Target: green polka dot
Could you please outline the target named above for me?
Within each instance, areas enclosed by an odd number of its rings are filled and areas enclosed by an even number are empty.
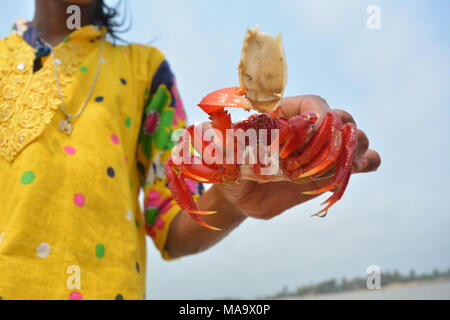
[[[21,178],[21,183],[25,185],[27,185],[33,183],[35,180],[35,176],[34,172],[30,171],[28,171],[23,174]]]
[[[82,72],[87,72],[88,70],[89,69],[85,66],[82,66],[78,69]]]
[[[125,121],[125,126],[128,128],[130,128],[132,124],[132,120],[131,118],[127,118]]]
[[[97,258],[103,258],[105,255],[105,246],[102,244],[97,244],[95,250]]]
[[[156,220],[157,220],[158,214],[159,213],[158,209],[154,208],[148,208],[145,213],[146,221],[147,225],[151,225],[155,224]]]
[[[139,228],[140,226],[140,224],[138,220],[135,220],[136,227]]]
[[[63,41],[65,43],[69,42],[71,40],[70,37],[66,37]]]

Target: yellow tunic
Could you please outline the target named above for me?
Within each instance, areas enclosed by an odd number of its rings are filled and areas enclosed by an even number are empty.
[[[65,119],[57,89],[52,58],[44,59],[42,68],[33,74],[34,48],[18,34],[13,34],[0,41],[0,295],[2,299],[142,299],[145,294],[145,274],[146,266],[145,233],[150,234],[164,258],[170,259],[163,250],[170,222],[179,210],[167,189],[162,166],[169,155],[172,144],[170,137],[172,131],[185,125],[183,108],[168,66],[162,53],[153,47],[137,45],[117,46],[104,41],[100,75],[91,97],[81,115],[73,121],[73,134],[69,136],[59,130],[60,121]],[[86,99],[97,69],[102,31],[92,26],[87,26],[73,33],[54,49],[66,110],[69,114],[76,114]],[[144,216],[138,202],[140,187],[144,187]]]

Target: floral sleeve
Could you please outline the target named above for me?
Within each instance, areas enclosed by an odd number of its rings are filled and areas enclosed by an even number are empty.
[[[165,260],[171,259],[164,248],[169,228],[173,219],[181,209],[175,202],[167,185],[164,170],[164,164],[170,156],[174,143],[171,138],[173,131],[186,127],[186,118],[184,108],[177,89],[175,79],[167,61],[162,61],[153,78],[150,90],[150,95],[148,103],[144,110],[138,150],[138,165],[144,190],[144,206],[145,226],[148,236],[149,234]],[[203,192],[203,184],[187,181],[194,198],[198,198]]]

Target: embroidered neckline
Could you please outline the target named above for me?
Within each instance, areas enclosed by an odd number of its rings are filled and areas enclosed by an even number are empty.
[[[61,86],[64,88],[71,84],[74,76],[81,66],[84,59],[91,50],[96,47],[96,43],[107,31],[104,26],[100,29],[92,25],[87,25],[72,32],[61,42],[54,47],[55,58],[61,62],[58,66],[58,70],[60,77]],[[23,18],[18,18],[13,27],[13,33],[20,37],[30,46],[34,48],[36,47],[37,30],[30,21]],[[62,90],[64,98],[68,97]]]
[[[0,155],[10,163],[26,147],[40,137],[52,120],[61,103],[56,87],[52,59],[48,59],[39,71],[33,73],[34,49],[20,34],[17,29],[12,34],[0,42]],[[60,76],[60,81],[64,97],[67,98],[67,87],[72,84],[74,78],[82,63],[88,55],[98,47],[98,40],[107,29],[100,30],[90,25],[73,32],[62,42],[53,48],[55,56],[61,63],[57,66]],[[23,33],[28,29],[19,28]]]
[[[38,72],[33,74],[30,64],[33,59],[33,51],[31,47],[26,48],[20,43],[21,39],[16,35],[12,35],[3,40],[3,46],[0,50],[0,132],[0,155],[11,163],[17,154],[41,135],[45,128],[51,121],[60,102],[55,89],[51,66],[47,64]]]

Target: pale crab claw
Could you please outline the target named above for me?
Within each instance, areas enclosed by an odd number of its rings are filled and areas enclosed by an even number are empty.
[[[275,108],[279,106],[284,94],[287,81],[287,69],[281,34],[274,37],[267,33],[260,32],[258,27],[247,31],[242,50],[240,63],[238,69],[240,82],[240,86],[245,92],[247,97],[253,108],[262,113],[271,113]]]

